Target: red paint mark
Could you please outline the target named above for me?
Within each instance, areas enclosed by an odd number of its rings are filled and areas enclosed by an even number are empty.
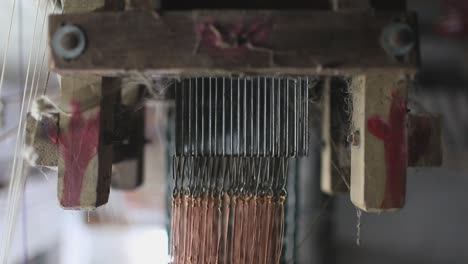
[[[408,142],[408,164],[415,164],[427,151],[429,147],[430,141],[432,135],[432,131],[431,118],[429,117],[420,117],[416,119],[413,119],[410,128]]]
[[[447,37],[464,37],[468,36],[468,2],[465,0],[443,0],[444,10],[445,8],[445,14],[440,20],[436,27],[436,31],[440,34]]]
[[[65,163],[64,182],[64,189],[62,195],[61,206],[70,208],[80,206],[80,197],[82,190],[85,171],[93,157],[97,155],[99,140],[99,130],[100,126],[99,119],[99,113],[94,114],[85,120],[81,112],[78,102],[72,102],[72,116],[67,131],[58,135],[56,130],[52,130],[49,134],[52,142],[59,145],[59,152],[63,157]]]
[[[390,109],[389,122],[388,124],[379,116],[372,117],[368,119],[368,131],[373,135],[384,142],[385,161],[387,174],[385,188],[384,198],[381,206],[386,209],[397,208],[401,208],[404,202],[406,181],[407,161],[407,104],[406,99],[401,97],[397,94],[393,92]]]
[[[271,20],[267,19],[258,19],[250,21],[242,21],[231,24],[222,24],[212,19],[204,22],[200,23],[195,26],[195,31],[200,42],[200,46],[205,47],[211,55],[217,56],[234,57],[238,57],[246,55],[247,52],[255,47],[258,48],[264,48],[268,43],[272,28]]]

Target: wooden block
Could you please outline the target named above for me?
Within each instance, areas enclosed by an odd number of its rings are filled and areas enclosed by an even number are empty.
[[[106,0],[62,0],[62,7],[65,13],[85,13],[94,11],[103,8]]]
[[[114,133],[115,137],[113,147],[113,164],[112,187],[116,189],[127,190],[132,190],[140,187],[143,183],[144,152],[145,140],[145,109],[137,105],[143,97],[144,89],[132,88],[138,94],[127,93],[116,100],[115,114],[116,113]]]
[[[394,21],[395,17],[400,17],[405,21],[412,21],[413,15],[405,13],[398,14],[392,13],[365,14],[352,12],[337,13],[333,12],[303,11],[271,11],[235,10],[212,11],[172,11],[163,13],[159,17],[149,12],[140,11],[55,15],[50,16],[49,38],[53,37],[57,29],[65,23],[77,24],[83,30],[87,38],[86,52],[72,61],[58,57],[52,50],[51,57],[51,69],[62,74],[88,73],[106,75],[125,74],[132,70],[161,75],[171,74],[196,76],[205,75],[211,76],[238,73],[263,74],[293,74],[297,75],[324,74],[334,75],[363,73],[368,70],[405,70],[414,73],[419,63],[417,44],[407,56],[398,60],[388,55],[378,41],[384,28]],[[110,39],[120,45],[108,45]]]
[[[409,114],[408,126],[408,165],[411,167],[437,167],[442,166],[442,154],[443,152],[442,147],[441,124],[441,116],[429,113],[418,113],[416,114]]]
[[[113,101],[112,93],[115,89],[115,81],[109,78],[87,77],[62,79],[61,108],[69,114],[64,113],[60,114],[60,128],[58,136],[59,151],[58,174],[58,194],[61,206],[66,209],[93,209],[106,203],[108,199],[112,166],[112,140],[108,138],[113,128]]]
[[[53,115],[43,116],[41,120],[37,120],[28,112],[26,122],[26,126],[25,145],[31,155],[30,157],[26,157],[33,166],[57,167],[58,163],[58,150],[57,145],[53,141],[53,135],[57,135],[58,131],[59,123],[58,121],[59,117],[58,113]]]
[[[321,188],[322,192],[332,195],[338,193],[346,192],[349,190],[350,174],[350,150],[347,141],[347,134],[349,130],[349,116],[346,111],[346,101],[348,89],[346,82],[342,79],[332,78],[327,78],[324,85],[322,101],[322,149],[321,160],[322,164],[321,169]]]
[[[408,82],[402,74],[398,72],[391,73],[369,73],[365,75],[354,77],[352,83],[353,108],[352,125],[352,131],[355,131],[351,151],[351,200],[360,209],[370,212],[376,212],[397,210],[403,207],[405,199],[406,175],[408,159],[407,154],[407,92]]]

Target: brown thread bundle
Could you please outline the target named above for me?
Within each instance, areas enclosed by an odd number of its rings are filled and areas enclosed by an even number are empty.
[[[228,159],[183,157],[175,157],[174,171],[176,183],[172,204],[171,235],[171,248],[172,263],[179,264],[221,264],[225,263],[240,264],[260,264],[280,263],[284,230],[284,203],[286,195],[284,188],[285,184],[287,160],[276,158],[232,158]]]

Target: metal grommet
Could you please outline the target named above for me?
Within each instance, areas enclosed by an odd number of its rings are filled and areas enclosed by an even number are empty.
[[[381,44],[384,49],[390,54],[394,56],[404,56],[410,52],[413,48],[415,46],[416,38],[415,34],[413,30],[409,25],[404,23],[399,22],[397,23],[393,23],[384,28],[381,37]]]
[[[65,24],[56,31],[53,37],[52,42],[52,47],[55,54],[63,59],[68,60],[75,59],[82,55],[86,48],[86,37],[83,31],[78,27],[74,25],[70,24]]]

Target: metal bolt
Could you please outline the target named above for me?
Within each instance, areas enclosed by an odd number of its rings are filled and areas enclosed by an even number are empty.
[[[82,55],[86,48],[86,37],[83,31],[78,27],[74,25],[69,24],[65,24],[56,31],[53,37],[52,42],[52,47],[55,54],[65,60],[70,60],[75,59]]]
[[[384,49],[389,53],[394,56],[404,56],[412,50],[415,45],[416,40],[415,34],[413,30],[409,25],[402,23],[393,23],[384,28],[381,37],[381,44]]]

